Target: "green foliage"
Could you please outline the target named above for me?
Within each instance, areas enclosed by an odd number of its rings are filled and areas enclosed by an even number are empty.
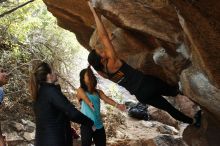
[[[7,68],[8,70],[12,72],[12,76],[10,80],[10,83],[7,87],[7,93],[11,98],[9,99],[14,99],[13,97],[19,95],[17,94],[12,94],[19,92],[20,97],[25,97],[29,95],[28,88],[28,83],[29,75],[31,68],[33,64],[32,60],[43,60],[49,62],[51,62],[60,74],[62,76],[68,77],[68,70],[71,70],[71,62],[74,55],[81,47],[78,43],[74,35],[74,34],[59,27],[57,24],[56,18],[52,16],[52,14],[47,11],[47,8],[44,3],[40,0],[35,0],[35,1],[17,10],[12,13],[6,15],[0,19],[0,57],[1,67]],[[3,3],[0,3],[0,14],[10,10],[28,1],[22,0],[16,1],[7,1]]]

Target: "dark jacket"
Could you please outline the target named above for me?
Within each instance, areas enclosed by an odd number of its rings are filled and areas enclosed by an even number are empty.
[[[34,104],[34,111],[36,115],[36,127],[35,146],[72,146],[72,137],[71,132],[70,121],[71,121],[87,126],[91,126],[95,123],[76,109],[74,105],[73,106],[61,91],[56,85],[47,83],[43,83],[40,87],[38,94],[38,98]]]

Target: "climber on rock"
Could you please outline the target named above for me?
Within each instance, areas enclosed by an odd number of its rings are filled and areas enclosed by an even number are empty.
[[[99,37],[100,41],[104,48],[95,48],[89,53],[88,60],[89,64],[103,77],[108,79],[122,86],[128,90],[131,94],[135,95],[138,101],[144,104],[148,104],[168,112],[171,116],[177,120],[184,122],[184,123],[193,124],[198,127],[200,126],[201,116],[201,111],[196,114],[194,118],[191,118],[185,115],[172,106],[163,96],[177,96],[180,92],[178,86],[172,86],[160,79],[154,76],[149,75],[145,75],[141,72],[133,68],[124,61],[119,58],[112,43],[111,42],[107,32],[101,20],[101,16],[97,14],[91,2],[88,2],[90,8],[94,16]]]
[[[4,97],[4,92],[2,87],[4,87],[2,86],[8,83],[8,78],[9,80],[8,75],[4,69],[0,68],[0,104],[2,104]],[[1,126],[0,124],[0,146],[5,146],[6,144],[4,136],[2,135]]]
[[[88,69],[83,69],[80,73],[80,86],[78,90],[77,91],[77,98],[79,99],[81,106],[81,112],[91,119],[92,119],[95,125],[96,129],[94,132],[90,127],[82,125],[81,126],[80,128],[81,132],[81,138],[82,146],[90,146],[92,143],[92,138],[96,146],[106,146],[106,136],[105,131],[102,120],[100,110],[100,99],[101,99],[106,103],[111,105],[117,108],[122,111],[126,109],[125,105],[121,104],[119,104],[104,94],[103,91],[96,89],[97,81],[97,80],[90,67],[86,68]]]

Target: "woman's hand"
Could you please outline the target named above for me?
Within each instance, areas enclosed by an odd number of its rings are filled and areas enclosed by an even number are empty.
[[[116,107],[117,108],[122,111],[125,111],[126,110],[126,106],[123,104],[117,104]]]
[[[96,128],[94,124],[92,127],[93,132],[97,131],[96,130]]]
[[[8,82],[8,78],[9,80],[8,75],[6,72],[2,71],[0,73],[0,84],[3,85],[7,84]]]
[[[88,1],[88,7],[89,5],[91,12],[92,10],[93,15],[97,16],[100,20],[101,18],[101,14],[95,10],[95,1],[90,2],[92,1]]]
[[[92,102],[88,102],[90,103],[88,104],[90,108],[94,111],[95,111],[94,106]]]
[[[93,7],[94,3],[92,4],[89,0],[88,3],[87,1],[88,5],[93,13],[95,13],[94,6]]]

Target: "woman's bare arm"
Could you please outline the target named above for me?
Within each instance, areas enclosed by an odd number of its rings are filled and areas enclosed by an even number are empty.
[[[85,92],[82,88],[78,88],[77,91],[77,95],[76,95],[78,99],[79,100],[83,100],[88,106],[89,104],[89,107],[93,110],[94,110],[94,106],[92,102],[90,101]]]
[[[122,111],[124,111],[126,108],[124,104],[119,104],[112,99],[105,95],[103,91],[99,90],[98,90],[100,98],[106,103],[107,103],[117,108]]]
[[[106,53],[108,58],[109,58],[109,62],[110,60],[113,64],[115,63],[119,60],[115,51],[113,44],[111,42],[107,32],[101,20],[101,19],[100,15],[99,17],[92,5],[91,2],[88,1],[88,4],[92,12],[96,23],[98,34],[102,44],[104,45],[104,48],[103,48]]]

